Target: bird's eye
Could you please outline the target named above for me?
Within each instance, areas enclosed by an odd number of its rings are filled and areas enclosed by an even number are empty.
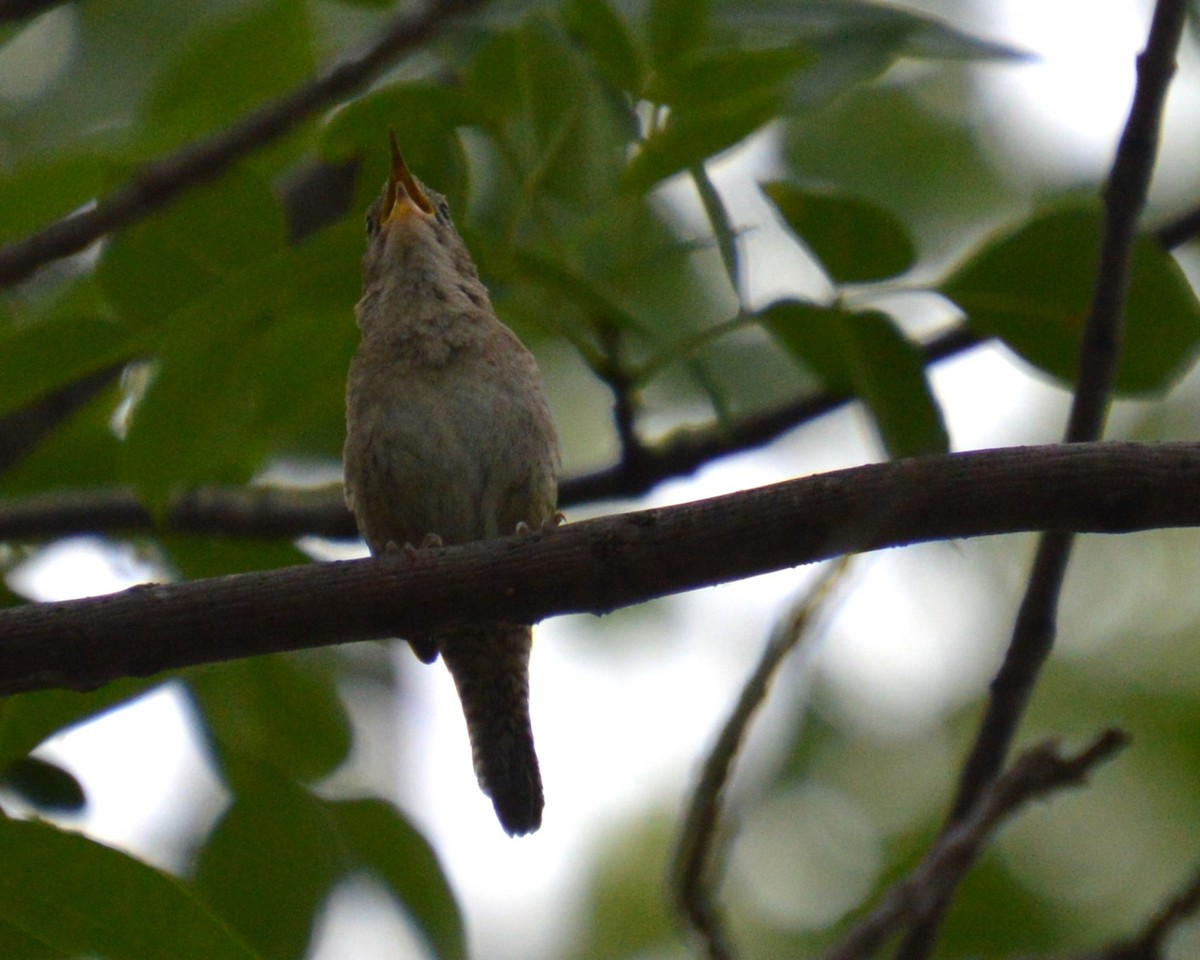
[[[368,237],[374,236],[378,231],[379,227],[378,216],[372,210],[365,217],[366,230]]]
[[[437,211],[437,215],[440,220],[444,222],[449,222],[450,218],[450,210],[447,202],[443,201],[439,205]]]

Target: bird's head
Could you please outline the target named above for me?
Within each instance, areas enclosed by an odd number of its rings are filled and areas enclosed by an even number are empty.
[[[462,258],[470,259],[450,219],[449,207],[444,197],[422,184],[410,171],[399,149],[394,132],[389,132],[391,153],[390,173],[381,193],[371,205],[366,216],[368,247],[364,263],[367,280],[397,270],[462,269]]]

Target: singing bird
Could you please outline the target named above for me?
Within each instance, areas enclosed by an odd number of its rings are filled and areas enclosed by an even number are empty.
[[[362,338],[349,370],[344,474],[346,499],[373,554],[439,544],[460,544],[554,523],[560,462],[556,435],[536,362],[514,333],[498,319],[469,251],[453,225],[445,199],[412,176],[391,134],[391,170],[384,189],[368,210],[362,294],[355,311]],[[451,673],[461,701],[480,787],[491,799],[501,825],[510,836],[536,831],[542,822],[543,790],[529,717],[527,680],[532,628],[515,622],[454,622],[408,642],[427,664],[441,655]]]

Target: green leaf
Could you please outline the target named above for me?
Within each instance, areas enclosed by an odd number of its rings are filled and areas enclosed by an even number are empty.
[[[365,869],[378,875],[429,941],[437,957],[458,960],[466,955],[461,917],[443,871],[427,842],[391,806],[376,800],[330,802],[249,765],[236,776],[240,792],[199,853],[196,868],[197,886],[213,907],[267,957],[283,960],[301,956],[310,938],[317,907],[336,882]]]
[[[77,834],[65,832],[44,823],[0,820],[0,849],[4,849],[4,870],[0,872],[0,926],[15,929],[46,952],[33,955],[65,957],[94,956],[114,960],[255,960],[259,956],[203,905],[185,884],[129,856]],[[0,944],[9,939],[0,932]]]
[[[6,100],[2,111],[7,160],[17,167],[30,161],[39,162],[54,153],[91,154],[94,161],[105,152],[122,149],[137,141],[143,130],[136,113],[158,73],[153,66],[175,56],[194,25],[211,13],[207,5],[183,3],[148,3],[143,0],[90,0],[86,7],[56,12],[31,25],[51,47],[64,44],[69,54],[65,70],[42,94],[31,100]],[[97,172],[103,171],[103,163],[96,163]]]
[[[805,178],[827,184],[876,203],[895,213],[916,239],[924,257],[953,257],[978,230],[978,224],[1010,207],[1009,188],[980,154],[974,130],[943,113],[930,108],[919,83],[905,86],[869,86],[842,93],[828,107],[789,122],[785,129],[785,154],[789,168]],[[807,78],[822,67],[801,74]]]
[[[660,67],[669,63],[681,55],[707,44],[709,33],[709,0],[651,0],[646,13],[646,23],[649,45],[654,65]]]
[[[381,879],[425,935],[438,956],[447,960],[459,960],[466,957],[465,937],[459,907],[435,851],[420,833],[392,806],[380,800],[365,799],[330,803],[327,807],[357,863],[373,872]]]
[[[766,123],[779,112],[783,95],[774,91],[766,91],[734,101],[725,101],[709,109],[681,110],[671,113],[665,125],[648,137],[625,170],[624,183],[627,188],[640,192],[648,190],[667,177],[697,165],[734,146]]]
[[[939,289],[963,309],[971,329],[983,336],[997,336],[1028,362],[1068,384],[1075,380],[1079,341],[1091,302],[1102,227],[1100,210],[1074,207],[1040,212],[1010,232],[994,237],[943,281]],[[1142,234],[1135,243],[1126,314],[1126,334],[1115,390],[1124,395],[1161,392],[1169,387],[1192,363],[1200,346],[1200,304],[1177,262],[1150,237]]]
[[[307,563],[311,558],[290,542],[275,540],[257,540],[196,534],[184,536],[160,536],[158,540],[182,579],[191,580],[259,570],[273,569]]]
[[[0,476],[0,493],[8,497],[42,494],[65,487],[85,488],[117,484],[120,441],[113,429],[113,421],[122,399],[120,384],[114,383],[102,391],[38,441],[36,446],[26,452]]]
[[[189,39],[180,56],[162,70],[143,110],[145,126],[156,133],[155,141],[163,148],[204,131],[216,130],[231,123],[272,97],[284,94],[312,76],[315,65],[307,6],[285,0],[243,6],[235,16],[208,25]]]
[[[652,103],[668,105],[676,109],[706,110],[721,102],[743,100],[768,88],[775,88],[797,72],[811,65],[814,59],[812,53],[799,46],[741,50],[705,50],[685,55],[654,76],[646,87],[644,97]]]
[[[579,924],[578,943],[572,955],[585,960],[615,960],[631,957],[671,956],[671,950],[677,947],[678,929],[662,894],[662,865],[670,858],[677,825],[660,815],[633,823],[598,850],[596,866],[591,875],[586,921]]]
[[[482,124],[495,139],[499,155],[510,168],[499,177],[508,205],[519,212],[534,204],[546,205],[555,199],[589,210],[612,196],[616,189],[624,150],[636,126],[630,107],[602,87],[594,73],[560,26],[536,14],[514,31],[501,34],[481,50],[464,81],[464,91]],[[519,190],[509,184],[514,178]]]
[[[166,317],[212,292],[232,275],[280,252],[286,233],[282,211],[266,183],[246,171],[235,171],[213,184],[188,192],[186,196],[163,212],[119,234],[105,249],[97,268],[98,283],[121,315],[131,321],[149,326],[161,326]]]
[[[228,774],[238,768],[229,758],[253,757],[290,779],[312,782],[331,774],[348,756],[352,739],[350,721],[336,686],[335,659],[323,651],[251,658],[189,670],[185,681],[209,739]]]
[[[355,216],[362,214],[381,189],[391,167],[387,139],[388,129],[394,129],[406,160],[419,177],[448,198],[453,209],[461,209],[465,203],[468,180],[467,160],[456,132],[457,128],[472,122],[473,116],[469,103],[457,89],[436,85],[406,83],[380,88],[350,103],[332,117],[322,134],[321,149],[325,156],[336,161],[362,158],[355,195]]]
[[[257,430],[261,423],[258,395],[265,359],[278,341],[278,330],[272,316],[261,309],[252,316],[241,315],[242,306],[231,304],[229,313],[214,313],[210,326],[193,325],[172,337],[155,379],[134,411],[120,466],[124,480],[133,484],[152,511],[162,507],[172,492],[203,483],[245,483],[266,463],[269,449],[267,437]]]
[[[947,956],[974,957],[995,960],[1016,956],[1034,956],[1054,953],[1069,934],[1063,928],[1063,918],[1046,898],[1028,889],[995,852],[988,852],[966,876],[947,916],[940,943]]]
[[[1018,60],[1029,58],[1027,53],[1011,46],[980,38],[960,30],[941,19],[917,12],[861,0],[808,0],[801,4],[788,0],[761,0],[754,3],[732,3],[719,6],[717,15],[723,28],[754,37],[767,37],[777,42],[799,40],[820,46],[830,43],[886,43],[894,50],[893,55],[940,59]]]
[[[203,483],[245,483],[275,455],[290,453],[337,457],[344,435],[344,377],[357,337],[352,310],[359,293],[359,262],[364,241],[360,225],[347,221],[321,231],[300,247],[286,249],[270,260],[231,276],[209,296],[176,315],[164,340],[161,370],[133,414],[122,469],[150,505],[162,505],[172,489]]]
[[[43,942],[27,932],[0,918],[0,955],[7,957],[18,957],[22,960],[66,960],[66,954]]]
[[[60,690],[44,690],[5,697],[0,703],[0,767],[7,766],[27,756],[32,750],[51,736],[81,723],[95,719],[109,711],[126,704],[162,683],[162,678],[119,679],[98,689],[84,693]]]
[[[662,349],[670,349],[670,344],[663,341],[665,332],[653,327],[614,297],[614,286],[588,275],[554,257],[553,253],[519,250],[514,257],[526,277],[566,294],[574,304],[582,309],[588,322],[601,331],[606,325],[626,336],[630,335]],[[704,391],[720,418],[724,418],[728,408],[723,393],[703,361],[693,356],[685,356],[680,361],[695,383]]]
[[[136,326],[113,319],[91,277],[72,284],[51,302],[40,304],[37,311],[9,313],[0,303],[0,414],[22,407],[48,392],[121,360],[133,358],[142,348],[141,332]]]
[[[637,97],[641,95],[645,79],[645,68],[643,54],[620,14],[614,11],[607,0],[566,0],[559,12],[568,30],[583,49],[587,51],[595,67],[610,84]]]
[[[919,349],[902,335],[886,315],[878,311],[852,312],[795,301],[779,301],[766,308],[760,315],[762,324],[803,365],[815,371],[830,391],[859,397],[869,409],[891,458],[946,452],[950,446],[940,410],[925,377],[923,357]]]
[[[29,162],[0,178],[0,242],[6,242],[31,232],[67,215],[99,194],[103,184],[104,164],[93,154],[69,154],[45,158],[38,162]]]
[[[269,775],[250,763],[235,778],[240,791],[197,854],[194,871],[196,889],[209,905],[267,960],[294,960],[304,956],[319,907],[336,882],[349,872],[346,856],[323,802],[301,787]]]
[[[939,19],[907,11],[901,11],[921,22],[914,24],[901,51],[903,55],[921,59],[1008,62],[1030,61],[1036,58],[1033,53],[1011,45],[975,36],[959,29]]]
[[[36,758],[26,757],[12,764],[0,773],[0,789],[12,791],[32,806],[48,813],[79,813],[86,805],[86,796],[82,786],[72,774],[55,764]]]
[[[886,209],[869,201],[839,191],[807,189],[781,181],[762,184],[762,189],[799,240],[810,249],[836,284],[882,280],[903,273],[912,267],[916,259],[915,246],[903,224]]]

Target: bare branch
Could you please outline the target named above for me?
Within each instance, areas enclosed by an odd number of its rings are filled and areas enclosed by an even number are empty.
[[[1156,240],[1167,249],[1174,249],[1196,238],[1200,233],[1200,206],[1197,206],[1157,228],[1154,233]]]
[[[808,588],[774,629],[757,665],[744,684],[739,698],[711,750],[692,794],[680,831],[671,871],[671,885],[680,915],[712,960],[731,960],[733,953],[712,898],[714,853],[723,792],[751,721],[766,698],[771,683],[784,659],[804,639],[812,636],[815,617],[829,606],[831,592],[846,572],[849,557],[830,567]]]
[[[1186,17],[1187,0],[1157,0],[1145,51],[1138,58],[1138,78],[1134,98],[1104,194],[1105,222],[1089,314],[1080,344],[1078,382],[1064,438],[1068,444],[1100,439],[1111,401],[1120,356],[1133,246],[1157,155],[1161,118]],[[1003,767],[1027,702],[1054,643],[1058,602],[1073,542],[1073,531],[1049,528],[1042,535],[1005,659],[992,683],[987,710],[963,770],[948,822],[953,825],[967,816],[985,789]],[[924,960],[933,952],[942,914],[954,890],[947,889],[943,903],[905,937],[896,954],[897,960]]]
[[[1200,444],[1129,444],[1119,443],[1005,449],[908,460],[842,470],[679,506],[621,514],[518,537],[367,560],[318,564],[162,586],[144,586],[106,597],[0,610],[0,694],[53,687],[91,688],[123,676],[144,676],[189,665],[374,638],[427,633],[437,625],[456,619],[504,619],[527,623],[563,613],[602,613],[667,595],[847,554],[918,542],[1047,529],[1112,532],[1200,525]]]
[[[985,788],[969,815],[942,835],[911,874],[890,888],[873,910],[850,931],[835,948],[826,955],[826,960],[861,960],[875,953],[904,925],[922,920],[948,898],[984,849],[996,827],[1030,801],[1066,787],[1082,784],[1096,765],[1108,759],[1128,741],[1122,731],[1107,730],[1078,756],[1062,758],[1055,740],[1045,742],[1022,755],[1008,772]]]
[[[1200,907],[1200,872],[1197,872],[1185,887],[1172,897],[1158,912],[1154,914],[1139,933],[1132,938],[1080,956],[1075,960],[1165,960],[1165,941],[1182,923],[1192,918]]]
[[[51,261],[77,253],[113,230],[125,227],[169,203],[188,190],[217,177],[238,160],[278,139],[316,112],[335,104],[338,100],[361,90],[402,54],[429,39],[446,23],[479,5],[483,0],[432,0],[420,13],[401,15],[390,22],[368,48],[328,69],[324,74],[256,111],[224,130],[143,168],[131,181],[90,208],[56,222],[35,233],[0,247],[0,287],[10,286]]]

